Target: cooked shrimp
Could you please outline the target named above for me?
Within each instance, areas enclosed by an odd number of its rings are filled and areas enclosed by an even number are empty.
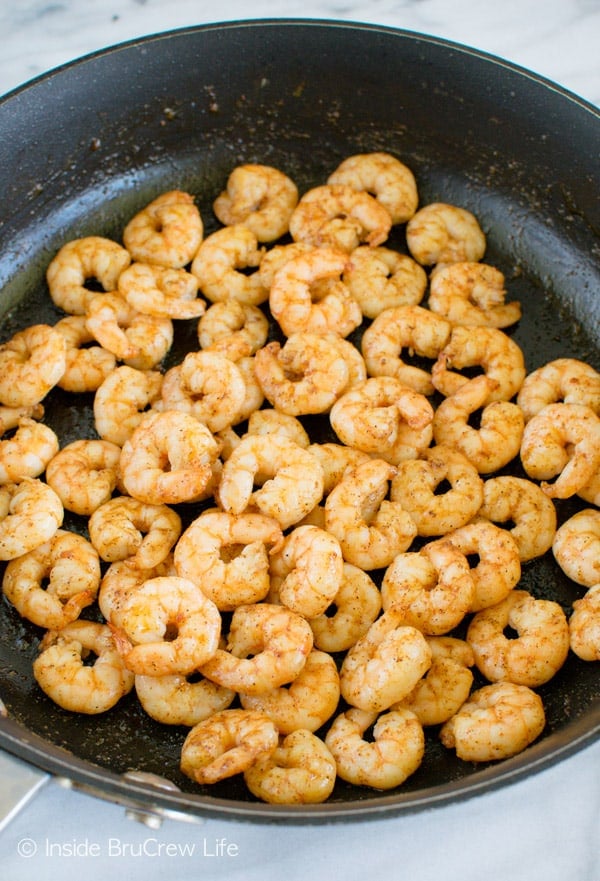
[[[113,353],[118,360],[124,361],[127,365],[140,370],[149,370],[157,366],[169,350],[173,341],[173,325],[171,319],[144,314],[133,309],[119,293],[100,294],[90,302],[87,313],[86,324],[87,329],[102,347]]]
[[[201,244],[204,232],[202,218],[192,196],[187,192],[173,190],[162,193],[131,218],[123,230],[123,241],[133,260],[143,263],[148,263],[176,269],[186,266],[193,258]]]
[[[545,714],[542,701],[538,694],[527,686],[508,682],[501,682],[484,686],[473,693],[454,716],[443,725],[439,736],[444,746],[456,750],[457,757],[466,762],[489,762],[508,758],[519,753],[536,740],[545,727]]]
[[[393,376],[420,394],[431,395],[435,392],[430,371],[406,362],[402,357],[403,352],[429,359],[436,360],[450,337],[451,325],[446,319],[418,305],[401,305],[380,312],[369,327],[364,331],[361,342],[361,348],[369,376]]]
[[[517,402],[524,412],[527,421],[542,410],[546,405],[561,402],[588,406],[598,415],[600,415],[600,374],[591,365],[573,358],[558,358],[543,365],[527,375],[517,396]]]
[[[224,687],[250,695],[260,694],[294,681],[301,671],[313,646],[312,631],[308,622],[303,617],[281,605],[263,602],[250,605],[238,606],[232,614],[226,649],[219,649],[200,669],[201,674]]]
[[[122,446],[142,420],[146,410],[159,400],[163,377],[159,371],[142,371],[122,364],[106,378],[95,393],[93,405],[94,422],[96,430],[103,440]]]
[[[351,708],[336,717],[325,737],[325,743],[334,757],[339,777],[357,786],[366,786],[381,790],[392,789],[402,784],[421,764],[425,749],[425,740],[422,726],[414,712],[402,708],[388,711],[378,717],[377,712]],[[367,740],[362,736],[372,727],[372,739]]]
[[[118,290],[132,309],[140,313],[156,317],[177,320],[200,318],[205,313],[206,303],[197,296],[199,285],[197,277],[182,268],[172,268],[149,263],[134,262],[122,272],[118,280]]]
[[[341,584],[330,606],[320,615],[309,620],[313,633],[315,647],[325,652],[333,653],[347,650],[364,635],[381,612],[381,594],[376,584],[366,571],[344,561]]]
[[[88,529],[91,541],[103,561],[110,562],[127,559],[140,568],[149,569],[158,565],[166,559],[180,536],[182,528],[181,519],[177,512],[167,505],[148,504],[127,496],[118,496],[104,502],[95,509],[88,520]]]
[[[251,355],[264,345],[267,339],[269,329],[267,317],[259,307],[232,299],[214,302],[198,322],[198,338],[201,349],[211,349],[229,356],[233,355],[233,360],[238,360],[238,356]]]
[[[235,224],[216,231],[208,236],[201,244],[191,264],[191,272],[198,278],[201,291],[211,303],[231,299],[252,305],[258,305],[266,301],[269,295],[268,289],[264,286],[257,270],[260,264],[263,252],[254,233],[244,224]]]
[[[31,551],[51,538],[63,523],[64,509],[59,497],[52,488],[38,478],[25,478],[18,483],[0,486],[0,560],[11,560]]]
[[[49,540],[7,563],[2,584],[3,593],[19,613],[37,626],[52,630],[59,630],[80,616],[82,609],[92,604],[98,593],[101,574],[98,554],[89,541],[82,536],[60,529]]]
[[[524,418],[520,407],[509,401],[495,401],[488,403],[491,391],[496,383],[485,374],[467,381],[459,390],[443,400],[436,409],[433,419],[433,437],[436,444],[454,447],[471,461],[479,473],[484,475],[500,469],[514,459],[520,452],[524,429]],[[469,422],[471,415],[481,411],[479,428],[473,427]]]
[[[213,210],[218,219],[225,225],[244,224],[253,232],[259,242],[271,242],[281,237],[288,231],[289,221],[298,200],[298,189],[291,178],[276,168],[265,165],[248,163],[234,168],[227,180],[226,189],[213,201]]]
[[[42,474],[51,460],[59,450],[59,441],[55,432],[48,426],[27,417],[22,417],[19,421],[16,431],[11,438],[0,439],[0,484],[17,483],[25,477],[35,478]]]
[[[432,273],[427,307],[433,312],[443,316],[453,324],[483,326],[498,328],[505,328],[517,322],[521,317],[521,304],[516,301],[505,303],[506,294],[504,274],[496,268],[488,264],[466,261],[437,266]]]
[[[389,213],[393,224],[405,223],[414,215],[418,205],[418,194],[416,182],[413,172],[403,163],[393,155],[383,152],[372,152],[352,155],[341,162],[327,180],[327,184],[342,184],[373,195]]]
[[[562,523],[556,531],[552,544],[553,555],[564,573],[575,582],[586,587],[591,587],[600,581],[600,510],[587,508],[574,514]]]
[[[278,746],[279,736],[276,726],[265,714],[255,711],[229,708],[214,714],[191,729],[184,742],[181,752],[181,772],[199,784],[211,784],[243,772],[260,758],[273,752]]]
[[[484,518],[498,524],[509,524],[509,530],[517,545],[521,562],[526,562],[542,555],[551,548],[557,524],[557,513],[553,502],[536,483],[525,478],[503,475],[486,479],[483,485],[483,503],[477,514],[477,518]]]
[[[244,772],[245,783],[252,794],[263,801],[273,804],[312,804],[324,802],[332,793],[336,779],[336,763],[325,743],[311,732],[303,729],[297,729],[286,736],[272,753],[258,758]]]
[[[48,631],[40,645],[41,652],[33,663],[33,674],[39,686],[56,704],[69,711],[91,715],[101,713],[110,709],[133,688],[134,675],[126,669],[116,648],[110,628],[105,624],[80,620],[68,624],[60,630]],[[88,659],[94,659],[93,664],[83,663]]]
[[[253,411],[248,420],[247,429],[247,435],[262,435],[281,434],[287,437],[306,450],[310,445],[310,439],[308,434],[299,419],[272,408],[265,408]]]
[[[120,487],[119,466],[121,448],[115,444],[104,440],[92,439],[81,439],[69,443],[56,453],[48,464],[46,470],[46,481],[58,495],[65,509],[83,516],[89,516],[101,505],[109,500],[116,488]]]
[[[69,315],[54,324],[55,330],[59,331],[66,340],[66,364],[64,372],[57,384],[63,390],[76,393],[95,392],[102,383],[115,368],[117,361],[116,356],[101,346],[88,344],[95,342],[94,338],[87,328],[85,315]]]
[[[235,692],[225,689],[206,679],[202,678],[196,681],[193,675],[172,674],[163,676],[135,675],[135,691],[141,705],[146,713],[161,724],[192,727],[213,715],[228,708],[235,698]]]
[[[435,202],[420,208],[407,223],[406,238],[410,253],[421,265],[461,262],[476,262],[482,260],[486,247],[486,238],[475,216],[469,211],[461,207],[445,203]]]
[[[600,469],[586,484],[577,491],[577,495],[582,499],[590,504],[600,507]]]
[[[66,341],[59,331],[49,325],[43,324],[34,324],[16,333],[7,341],[0,345],[0,404],[10,407],[26,407],[38,405],[63,376],[66,366]]]
[[[391,229],[392,221],[389,211],[369,193],[357,190],[346,184],[326,184],[310,189],[302,195],[290,218],[289,231],[293,240],[307,243],[317,248],[332,247],[349,253],[361,244],[365,243],[373,247],[380,245],[387,239]]]
[[[149,569],[144,569],[137,565],[131,557],[111,563],[106,570],[101,580],[97,598],[99,608],[106,621],[116,628],[121,626],[120,615],[128,596],[136,591],[147,581],[155,577],[159,577],[176,575],[172,553],[163,562]]]
[[[308,445],[309,451],[318,458],[323,468],[324,476],[324,496],[328,495],[333,488],[337,485],[345,474],[371,458],[368,454],[360,450],[337,443],[331,442],[315,443]]]
[[[20,407],[9,407],[0,404],[0,437],[12,429],[17,428],[21,419],[26,418],[38,420],[42,419],[44,415],[44,408],[41,402],[30,406]]]
[[[288,260],[314,250],[312,246],[306,243],[300,242],[290,242],[283,244],[277,244],[271,247],[263,254],[258,271],[263,286],[269,291],[271,287],[276,273]]]
[[[116,242],[102,236],[85,236],[68,242],[61,247],[47,268],[46,277],[50,295],[54,303],[65,312],[74,315],[86,315],[90,301],[97,296],[98,290],[85,285],[91,281],[96,281],[106,293],[116,290],[119,275],[131,263],[131,256],[127,249]]]
[[[325,504],[325,528],[339,540],[344,560],[365,570],[372,570],[389,565],[395,556],[408,548],[417,533],[415,523],[399,501],[394,502],[386,499],[390,481],[395,475],[395,468],[383,460],[374,458],[359,465],[344,476],[328,495]]]
[[[573,610],[569,618],[570,648],[579,658],[585,661],[600,660],[600,583],[590,587],[584,595],[573,602]]]
[[[313,618],[325,612],[339,590],[343,573],[343,559],[341,545],[335,536],[324,530],[312,525],[297,526],[286,536],[280,549],[275,550],[270,559],[271,580],[275,579],[280,602],[284,605],[307,618]]]
[[[383,246],[373,247],[362,245],[351,252],[347,266],[342,277],[351,294],[358,303],[364,316],[372,319],[377,317],[383,310],[404,305],[416,305],[423,299],[427,286],[427,276],[424,269],[409,256]]]

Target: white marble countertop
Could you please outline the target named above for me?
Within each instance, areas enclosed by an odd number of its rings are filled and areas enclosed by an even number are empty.
[[[261,826],[210,819],[199,825],[167,820],[157,831],[125,818],[124,808],[59,786],[56,781],[47,782],[0,834],[0,857],[4,876],[12,881],[103,879],[116,870],[132,881],[173,875],[178,881],[200,877],[208,879],[329,879],[400,878],[404,881],[481,881],[600,881],[600,742],[550,768],[503,789],[434,811],[358,825],[354,823],[328,826]],[[0,95],[49,69],[106,46],[153,33],[196,24],[248,18],[296,17],[358,21],[398,27],[459,42],[498,56],[542,75],[590,102],[600,105],[600,1],[586,0],[349,0],[255,0],[250,6],[237,0],[167,0],[6,0],[0,4]]]

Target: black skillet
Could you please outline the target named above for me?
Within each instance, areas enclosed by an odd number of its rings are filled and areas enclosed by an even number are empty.
[[[553,84],[502,61],[439,39],[373,26],[314,21],[268,20],[205,26],[162,34],[104,50],[36,79],[0,100],[0,275],[3,340],[33,320],[52,323],[61,316],[49,302],[43,274],[50,259],[65,240],[93,233],[118,238],[126,220],[160,191],[177,187],[196,194],[208,232],[217,227],[210,205],[236,163],[251,161],[271,164],[290,174],[302,191],[325,180],[342,158],[359,151],[390,150],[416,173],[422,203],[446,200],[475,212],[489,240],[485,259],[505,271],[511,299],[521,299],[525,316],[510,332],[525,351],[528,370],[559,355],[580,357],[600,369],[599,202],[598,188],[600,119],[596,109]],[[132,696],[101,717],[74,716],[55,707],[38,689],[30,672],[41,632],[22,621],[4,599],[0,603],[0,694],[8,713],[0,722],[0,747],[30,763],[113,800],[197,816],[208,815],[259,821],[303,822],[360,819],[429,808],[505,785],[547,766],[590,744],[600,732],[600,685],[597,665],[570,658],[556,677],[542,689],[548,724],[538,742],[512,760],[481,766],[461,762],[429,732],[424,764],[400,789],[385,793],[339,784],[325,805],[276,808],[253,800],[236,777],[210,789],[197,787],[179,773],[178,758],[185,731],[152,723]],[[89,403],[53,391],[45,400],[47,418],[64,443],[94,431]],[[561,574],[550,555],[524,566],[522,587],[560,602],[567,611],[583,590]],[[183,324],[171,358],[176,359],[194,339],[194,328]],[[557,505],[562,519],[578,507],[577,500]],[[404,248],[403,230],[396,231],[389,244]],[[167,788],[156,787],[144,774],[162,776]],[[83,528],[68,516],[66,528]]]

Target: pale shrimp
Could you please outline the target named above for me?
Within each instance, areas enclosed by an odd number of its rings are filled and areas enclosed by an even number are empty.
[[[390,213],[375,197],[364,191],[359,191],[346,184],[325,184],[306,191],[301,197],[290,218],[289,231],[293,240],[307,243],[317,248],[332,247],[349,253],[361,244],[365,243],[373,247],[381,245],[388,238],[392,224]]]
[[[261,435],[282,434],[300,446],[306,449],[310,446],[310,438],[305,428],[298,418],[284,413],[273,408],[266,407],[255,411],[249,416],[247,424],[247,435]]]
[[[390,214],[393,225],[407,222],[414,214],[418,206],[418,194],[416,181],[413,172],[395,156],[385,152],[379,151],[352,155],[343,160],[327,179],[328,184],[343,184],[360,191],[364,191],[374,196]]]
[[[263,602],[251,605],[239,606],[232,613],[226,648],[217,650],[213,657],[201,666],[200,671],[205,677],[224,687],[250,695],[260,694],[294,681],[303,668],[313,647],[312,631],[307,620],[286,607],[276,604]]]
[[[325,737],[325,743],[333,755],[339,777],[357,786],[365,786],[380,790],[392,789],[400,785],[421,766],[425,749],[425,739],[422,725],[412,711],[401,708],[386,712],[378,716],[377,712],[354,708],[350,708],[336,717]],[[363,738],[369,728],[373,737]]]
[[[426,537],[441,536],[469,522],[479,511],[484,499],[484,482],[474,465],[458,450],[443,444],[430,447],[422,452],[420,459],[409,459],[398,464],[396,474],[392,479],[390,497],[392,501],[399,501],[415,522],[418,535]]]
[[[427,286],[427,276],[423,267],[409,256],[384,246],[372,247],[361,245],[351,252],[347,266],[342,277],[351,294],[358,303],[364,316],[372,319],[377,317],[383,310],[404,305],[417,305],[423,300]]]
[[[591,587],[600,581],[600,509],[586,508],[572,515],[559,526],[553,538],[552,549],[554,557],[564,573],[573,581],[586,587]]]
[[[569,498],[585,488],[596,475],[600,466],[600,417],[587,405],[560,403],[547,405],[527,422],[523,434],[520,452],[522,464],[528,476],[541,482],[541,487],[550,498]]]
[[[53,429],[33,419],[22,417],[19,421],[15,432],[11,437],[0,440],[0,484],[17,483],[25,477],[36,478],[42,474],[59,449],[59,440]]]
[[[79,439],[66,445],[56,453],[48,464],[46,470],[46,481],[58,495],[65,509],[83,516],[89,516],[101,505],[108,501],[116,489],[120,487],[119,466],[121,448],[115,444],[101,439]]]
[[[295,527],[285,538],[280,548],[273,552],[270,562],[271,581],[275,580],[279,599],[282,604],[307,618],[313,618],[325,612],[339,590],[343,573],[343,559],[341,546],[336,537],[329,532],[312,525],[301,525]]]
[[[211,784],[243,772],[255,762],[265,755],[270,755],[278,746],[279,736],[276,726],[265,714],[249,710],[228,708],[214,714],[193,727],[186,737],[182,747],[180,764],[182,773],[199,784]]]
[[[295,730],[302,729],[314,732],[321,728],[336,712],[340,696],[339,673],[335,662],[331,655],[313,648],[306,658],[306,662],[296,678],[288,686],[284,686],[256,695],[240,694],[241,705],[247,709],[259,710],[267,715],[277,726],[280,733],[286,735]]]
[[[131,218],[123,230],[123,243],[134,261],[153,264],[171,268],[182,268],[191,262],[201,243],[204,234],[202,218],[191,194],[178,190],[172,190],[159,195]]]
[[[366,570],[372,570],[388,566],[395,556],[408,548],[417,534],[416,524],[400,502],[386,499],[390,483],[396,472],[394,467],[382,459],[372,458],[345,474],[328,495],[325,502],[325,528],[339,541],[345,561]]]
[[[470,379],[459,371],[466,368],[479,367],[487,377],[494,381],[494,385],[490,387],[487,403],[495,401],[510,401],[519,391],[526,374],[523,352],[516,342],[503,331],[493,327],[454,325],[449,339],[432,367],[432,379],[434,387],[444,395],[448,396],[459,390]]]
[[[177,542],[174,552],[174,562],[177,573],[197,583],[221,611],[230,611],[240,605],[246,605],[263,600],[268,594],[270,587],[269,563],[270,555],[283,544],[283,532],[275,519],[256,512],[246,512],[238,515],[216,510],[209,510],[203,512],[188,525]]]
[[[347,263],[347,255],[342,251],[327,247],[313,248],[289,260],[275,273],[268,297],[270,310],[285,336],[300,332],[324,333],[332,332],[345,338],[362,323],[362,314],[358,302],[353,298],[341,277]]]
[[[40,653],[33,662],[33,674],[38,684],[45,694],[61,707],[69,711],[91,715],[106,712],[116,705],[118,701],[132,690],[134,683],[134,676],[124,665],[118,652],[109,625],[80,620],[69,623],[61,629],[47,632],[40,644]]]
[[[444,635],[459,625],[472,606],[475,592],[474,582],[466,555],[445,538],[424,545],[419,551],[410,551],[397,555],[385,571],[381,584],[382,606],[384,611],[393,610],[402,617],[403,622],[416,628],[428,635]]]
[[[547,363],[529,373],[525,378],[516,400],[523,410],[527,421],[542,410],[546,405],[561,402],[588,406],[598,415],[600,415],[600,374],[591,365],[573,358],[558,358]]]
[[[334,442],[325,442],[309,444],[309,451],[318,458],[323,468],[324,476],[324,496],[328,495],[331,491],[340,481],[345,474],[371,458],[366,452]]]
[[[524,430],[524,417],[519,406],[509,401],[495,401],[487,403],[496,382],[484,374],[467,381],[459,390],[443,400],[435,411],[433,419],[433,437],[436,444],[453,446],[469,459],[480,474],[484,475],[499,470],[520,454]],[[479,429],[470,424],[470,417],[480,411]]]
[[[258,271],[262,283],[265,288],[270,291],[276,272],[289,260],[314,250],[311,245],[301,242],[289,242],[284,244],[277,244],[267,250],[262,257]]]
[[[201,292],[211,303],[231,299],[252,305],[258,305],[268,300],[269,290],[264,286],[257,270],[260,264],[264,249],[260,247],[257,238],[249,228],[241,224],[235,224],[216,231],[205,238],[191,263],[191,272],[198,278]]]
[[[517,544],[521,563],[540,557],[551,548],[557,525],[557,512],[553,502],[536,483],[525,478],[505,475],[485,479],[483,486],[483,501],[476,518],[483,518],[500,525],[508,524],[508,530]]]
[[[421,394],[431,395],[435,392],[430,371],[406,361],[402,354],[415,355],[435,361],[449,340],[452,325],[444,318],[418,305],[401,305],[380,312],[369,327],[364,331],[361,342],[361,349],[369,376],[392,376]]]
[[[69,315],[55,323],[54,328],[62,334],[66,341],[66,364],[64,372],[57,384],[62,390],[77,393],[95,392],[105,379],[116,368],[117,359],[115,355],[99,345],[88,345],[96,341],[87,328],[85,315]]]
[[[86,327],[98,343],[127,365],[140,370],[149,370],[157,366],[169,350],[173,341],[174,330],[171,319],[146,315],[133,309],[119,293],[109,293],[95,297],[89,305],[86,320]]]
[[[194,675],[171,674],[162,676],[135,675],[135,690],[141,706],[150,717],[162,724],[191,727],[228,708],[235,698],[235,692],[223,688],[204,678],[196,680]]]
[[[255,360],[256,375],[266,398],[274,408],[288,415],[295,416],[328,412],[331,407],[348,385],[349,381],[348,365],[338,348],[331,345],[328,334],[301,332],[290,335],[282,346],[277,340],[267,344],[256,353]]]
[[[545,710],[540,696],[528,686],[507,682],[501,682],[484,686],[473,693],[453,717],[442,726],[439,738],[445,747],[455,750],[459,759],[468,762],[486,762],[506,759],[519,753],[536,740],[545,727]]]
[[[573,610],[569,619],[570,648],[579,658],[585,661],[595,661],[600,660],[600,582],[590,587],[583,596],[573,602]]]
[[[298,728],[285,737],[271,754],[258,758],[244,772],[244,780],[251,793],[256,797],[270,804],[316,804],[324,802],[331,794],[335,786],[337,772],[336,763],[328,748],[322,740],[310,731]]]
[[[155,577],[169,577],[177,574],[173,561],[173,557],[171,553],[163,562],[149,569],[142,568],[135,563],[131,557],[111,563],[107,567],[101,579],[97,599],[99,608],[106,621],[114,627],[119,628],[121,624],[120,615],[128,596],[136,591],[148,580]]]
[[[431,274],[428,301],[428,308],[433,312],[443,316],[453,324],[502,328],[509,327],[521,319],[521,304],[517,301],[506,302],[505,278],[502,272],[489,264],[468,261],[438,265]]]
[[[21,615],[39,627],[52,630],[59,630],[79,617],[82,610],[93,603],[98,593],[101,575],[99,556],[87,539],[75,533],[59,529],[52,538],[30,551],[7,563],[2,584],[3,593]]]
[[[416,628],[405,624],[402,614],[393,607],[383,613],[369,628],[366,634],[357,641],[346,653],[340,671],[341,695],[349,705],[368,712],[379,713],[406,697],[429,668],[432,661],[432,653],[424,635]]]
[[[102,440],[122,446],[142,420],[146,411],[159,401],[163,378],[163,374],[156,370],[144,371],[125,365],[120,365],[101,384],[94,395],[93,408],[95,429]]]
[[[66,341],[59,331],[50,325],[42,324],[34,324],[16,333],[7,341],[0,345],[0,404],[10,407],[22,407],[35,406],[43,400],[51,389],[55,387],[62,377],[66,367]]]
[[[221,632],[221,617],[218,609],[196,584],[178,576],[156,576],[145,581],[125,597],[119,613],[119,627],[112,625],[117,648],[127,666],[134,674],[158,676],[176,674],[188,675],[197,670],[214,655],[218,648]]]
[[[208,428],[189,414],[176,411],[165,411],[147,414],[123,445],[119,463],[124,488],[129,495],[147,504],[174,504],[202,499],[213,490],[219,474],[218,460],[220,445]]]
[[[346,651],[364,635],[381,612],[381,595],[379,589],[367,572],[344,561],[341,584],[330,606],[323,614],[309,620],[313,632],[315,648],[330,653]]]
[[[252,355],[266,343],[269,331],[268,320],[264,312],[257,306],[232,299],[214,302],[199,320],[197,329],[199,344],[202,349],[211,349],[228,355],[233,354],[233,360],[237,361],[239,356]]]
[[[243,437],[224,464],[219,484],[216,491],[217,501],[223,509],[234,514],[239,514],[248,509],[256,509],[278,521],[282,529],[286,529],[299,521],[315,507],[322,498],[324,481],[322,466],[315,456],[292,440],[280,434],[265,435],[250,435]]]
[[[466,262],[478,262],[483,258],[486,248],[486,238],[476,217],[467,209],[447,203],[433,202],[419,209],[407,223],[406,232],[406,239],[410,254],[422,265],[430,265],[442,263]]]
[[[181,534],[182,528],[181,518],[175,510],[167,505],[148,504],[127,496],[118,496],[104,502],[95,509],[89,518],[88,525],[90,540],[103,561],[110,562],[128,559],[135,565],[142,569],[150,569],[165,561]]]
[[[20,407],[9,407],[0,404],[0,437],[9,431],[16,428],[22,418],[34,419],[39,422],[44,416],[45,411],[41,402],[30,406]]]
[[[69,241],[61,247],[48,266],[46,274],[46,278],[51,298],[55,304],[65,312],[72,315],[86,315],[90,301],[98,295],[97,285],[86,286],[89,282],[96,281],[105,292],[112,292],[116,290],[119,275],[131,263],[131,256],[127,249],[111,239],[99,236],[87,236]]]
[[[215,215],[224,225],[244,224],[253,232],[259,242],[272,242],[284,235],[288,230],[290,217],[298,201],[298,188],[290,177],[278,169],[267,165],[249,163],[235,167],[228,177],[225,190],[219,194],[212,204]]]
[[[11,560],[33,550],[51,538],[62,525],[64,517],[64,509],[59,497],[51,487],[38,478],[25,478],[18,483],[0,486],[0,560]]]
[[[265,399],[262,389],[256,377],[255,364],[255,356],[244,356],[234,361],[242,376],[245,386],[245,396],[239,412],[236,418],[236,425],[249,419],[253,413],[263,406]]]
[[[395,465],[406,459],[418,457],[431,444],[434,412],[427,397],[417,392],[394,377],[380,376],[368,378],[342,394],[330,409],[329,417],[332,428],[342,443],[382,458]]]
[[[118,291],[124,298],[131,308],[140,313],[156,317],[178,320],[199,318],[205,313],[206,302],[198,297],[199,282],[195,276],[182,268],[171,268],[149,263],[134,262],[120,274],[118,281]]]

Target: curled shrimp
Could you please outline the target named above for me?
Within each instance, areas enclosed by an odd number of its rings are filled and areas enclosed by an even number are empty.
[[[108,501],[120,483],[119,473],[120,447],[108,441],[95,439],[81,439],[71,442],[55,453],[46,468],[46,482],[57,493],[65,509],[83,516],[89,516],[101,505]]]
[[[371,458],[368,454],[360,450],[337,443],[331,442],[315,443],[308,445],[309,451],[318,458],[323,468],[324,476],[324,496],[328,495],[333,488],[337,485],[345,474]]]
[[[127,496],[118,496],[104,502],[95,509],[88,520],[88,529],[91,541],[103,561],[108,562],[129,559],[135,565],[142,569],[149,569],[158,565],[166,559],[179,538],[182,528],[181,519],[175,510],[167,505],[148,504]]]
[[[343,558],[340,543],[334,535],[318,527],[310,525],[301,525],[295,527],[285,538],[280,548],[273,552],[270,562],[271,582],[276,581],[279,602],[307,618],[313,618],[323,613],[327,609],[340,587],[343,571]]]
[[[413,172],[394,155],[384,152],[375,152],[355,154],[343,160],[327,179],[327,184],[342,184],[373,195],[389,213],[393,224],[405,223],[414,215],[418,205],[418,194],[416,182]]]
[[[600,583],[590,587],[583,596],[573,602],[573,610],[569,619],[570,648],[579,658],[585,661],[600,660]]]
[[[588,406],[598,415],[600,415],[600,373],[588,364],[573,358],[558,358],[547,363],[529,373],[525,378],[516,400],[523,410],[527,422],[547,405],[561,402]]]
[[[238,357],[252,355],[265,344],[268,336],[268,319],[259,307],[232,299],[214,302],[202,316],[198,323],[198,338],[200,346],[203,350],[210,349],[231,356],[237,361]]]
[[[141,705],[146,713],[161,724],[192,727],[213,715],[228,708],[235,698],[235,692],[225,689],[202,677],[196,682],[193,675],[171,674],[162,676],[142,675],[135,675],[135,691]]]
[[[301,196],[290,218],[289,230],[293,240],[307,243],[316,248],[332,247],[348,253],[364,242],[373,247],[380,245],[388,238],[392,224],[390,213],[376,198],[364,191],[359,191],[346,184],[326,184],[310,189]]]
[[[225,225],[244,224],[253,232],[259,242],[272,242],[284,235],[288,231],[289,221],[298,200],[298,190],[292,179],[278,169],[267,165],[247,163],[236,167],[229,175],[225,190],[219,194],[213,203],[213,210],[218,219]]]
[[[148,569],[137,566],[132,557],[127,558],[109,564],[101,579],[97,597],[99,609],[107,622],[112,626],[118,629],[121,623],[120,618],[121,611],[128,597],[137,590],[147,581],[155,577],[169,577],[177,574],[173,562],[172,553],[158,565]]]
[[[42,324],[34,324],[16,333],[7,341],[0,345],[0,404],[10,407],[26,407],[38,405],[63,376],[66,366],[66,341],[59,331],[50,325]]]
[[[85,284],[94,279],[106,293],[116,290],[119,275],[131,263],[131,256],[127,249],[111,239],[99,236],[88,236],[69,241],[61,247],[48,266],[46,276],[50,296],[54,303],[65,312],[74,315],[86,315],[90,303],[99,293],[91,286]]]
[[[591,587],[600,581],[600,509],[586,508],[572,515],[559,526],[553,538],[552,549],[554,557],[564,573],[575,582],[586,587]]]
[[[40,653],[33,663],[33,674],[39,686],[56,704],[69,711],[91,715],[105,712],[110,709],[133,688],[134,676],[124,665],[118,652],[109,625],[80,620],[71,622],[61,629],[48,631],[40,645]],[[88,659],[94,659],[92,664],[84,663]]]
[[[362,245],[351,252],[347,266],[342,277],[351,294],[358,303],[364,316],[372,319],[377,317],[384,310],[405,305],[418,305],[424,297],[427,286],[427,276],[424,269],[409,256],[384,246],[373,247]]]
[[[177,320],[200,318],[205,313],[206,303],[197,296],[199,283],[196,277],[182,268],[172,268],[149,263],[134,262],[121,273],[118,280],[118,291],[124,298],[131,308],[140,313],[156,317]]]
[[[258,271],[263,286],[268,290],[271,288],[276,272],[287,262],[291,259],[314,250],[311,245],[301,242],[290,242],[283,244],[277,244],[271,247],[263,254]]]
[[[486,238],[475,216],[465,208],[445,203],[433,202],[419,209],[407,223],[406,238],[410,254],[422,265],[461,262],[477,262],[482,259],[486,248]]]
[[[40,476],[57,453],[59,448],[59,441],[57,435],[49,426],[27,417],[22,417],[19,421],[15,432],[11,437],[0,440],[0,484],[17,483],[25,477],[35,478]]]
[[[266,407],[255,411],[248,418],[247,429],[247,435],[262,435],[281,434],[287,437],[301,447],[308,449],[310,445],[310,438],[305,428],[298,418],[284,413],[276,409]]]
[[[325,652],[333,653],[347,650],[363,636],[381,612],[381,595],[379,589],[368,573],[356,566],[344,562],[340,586],[329,607],[320,615],[309,620],[313,633],[315,647]]]
[[[324,802],[332,793],[336,779],[336,764],[328,748],[322,740],[310,731],[302,729],[297,729],[284,737],[280,743],[271,754],[260,757],[248,768],[244,772],[244,780],[251,793],[263,801],[273,804],[312,804]]]
[[[505,302],[506,295],[504,275],[496,268],[488,264],[466,261],[437,266],[432,273],[428,301],[428,307],[431,311],[444,317],[453,324],[495,327],[501,329],[516,323],[521,318],[521,307],[518,301]]]
[[[131,218],[123,230],[123,243],[134,261],[178,269],[190,263],[202,242],[203,234],[203,221],[191,194],[179,190],[172,190],[159,195]]]
[[[142,420],[146,411],[159,400],[163,380],[163,376],[158,370],[142,371],[126,365],[120,365],[101,383],[94,396],[93,406],[94,426],[101,439],[122,447]]]
[[[99,344],[129,366],[142,370],[149,370],[155,367],[168,352],[173,341],[173,325],[171,319],[144,314],[133,309],[119,293],[107,293],[96,297],[89,303],[85,326]]]
[[[115,355],[99,345],[88,345],[96,341],[87,328],[85,315],[69,315],[55,323],[54,328],[62,334],[66,341],[66,363],[64,373],[56,385],[63,390],[76,393],[95,392],[102,383],[115,368],[117,360]]]
[[[483,486],[483,502],[477,514],[477,519],[484,518],[498,525],[508,524],[508,529],[517,545],[521,562],[526,562],[542,555],[551,548],[557,525],[557,513],[553,502],[536,483],[525,478],[505,475],[485,479]]]
[[[244,224],[235,224],[216,231],[204,239],[191,264],[191,271],[198,279],[201,291],[211,303],[231,299],[252,305],[258,305],[266,301],[269,295],[257,270],[260,264],[263,252],[254,233]]]
[[[0,560],[10,560],[29,552],[50,539],[62,525],[64,516],[64,509],[59,497],[52,488],[38,478],[25,478],[16,484],[9,484],[0,487]]]
[[[29,406],[9,407],[0,404],[0,437],[9,431],[18,427],[19,423],[22,418],[40,420],[44,417],[44,406],[40,403]]]

